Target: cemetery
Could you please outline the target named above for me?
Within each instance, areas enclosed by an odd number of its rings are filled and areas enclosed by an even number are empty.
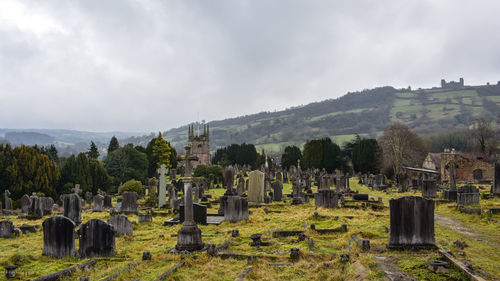
[[[23,196],[20,209],[4,209],[0,220],[0,262],[9,280],[289,280],[466,280],[488,280],[500,275],[499,259],[500,235],[500,198],[490,195],[490,189],[483,185],[458,184],[456,200],[443,199],[446,189],[429,178],[406,190],[380,175],[360,175],[353,177],[337,171],[331,174],[317,170],[302,170],[292,166],[288,171],[276,167],[257,170],[237,166],[225,168],[222,182],[213,184],[186,174],[167,177],[166,169],[159,169],[159,180],[155,187],[147,186],[143,195],[126,191],[119,195],[97,194],[84,201],[78,186],[46,212],[40,198]],[[154,206],[146,205],[147,197],[153,194],[162,194]],[[460,212],[465,208],[480,209],[480,213]],[[172,182],[178,184],[180,189],[173,188]]]

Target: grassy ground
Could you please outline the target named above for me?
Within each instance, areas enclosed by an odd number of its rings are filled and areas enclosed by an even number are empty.
[[[388,240],[389,213],[388,208],[383,210],[331,209],[315,208],[313,200],[307,204],[291,206],[289,199],[287,203],[272,203],[260,208],[250,208],[250,220],[236,223],[225,222],[218,226],[199,226],[202,231],[204,243],[221,244],[231,238],[230,231],[238,228],[240,236],[233,239],[227,252],[237,254],[254,254],[268,257],[249,265],[246,260],[225,259],[209,257],[206,252],[193,254],[185,257],[185,265],[170,276],[170,280],[233,280],[248,267],[253,269],[245,278],[251,280],[381,280],[384,275],[377,267],[375,256],[393,257],[398,266],[420,280],[463,280],[464,276],[454,270],[447,275],[435,274],[426,269],[428,260],[438,258],[436,251],[407,252],[384,250]],[[92,280],[99,280],[139,263],[137,267],[121,274],[115,280],[153,280],[179,262],[182,257],[167,252],[177,243],[176,234],[181,225],[163,227],[163,222],[175,215],[166,210],[153,217],[153,223],[134,224],[134,235],[116,238],[117,255],[112,259],[99,261],[91,270],[77,272],[66,280],[77,280],[82,276],[90,276]],[[457,240],[464,241],[470,246],[463,250],[464,256],[475,265],[496,276],[500,276],[500,270],[497,266],[500,259],[498,248],[500,241],[498,224],[490,222],[487,215],[477,216],[461,214],[448,204],[437,205],[436,213],[453,219],[472,228],[481,236],[471,237],[458,233],[450,228],[436,224],[436,239],[438,246],[458,252],[452,243]],[[43,244],[42,231],[11,239],[0,239],[0,265],[18,264],[18,280],[33,279],[87,261],[76,258],[55,259],[41,256]],[[306,236],[314,240],[313,251],[308,250],[308,240],[299,242],[297,237],[272,238],[272,232],[277,229],[284,230],[305,230]],[[351,188],[383,199],[387,207],[389,198],[414,194],[386,194],[357,184],[355,178],[351,182]],[[337,228],[343,223],[348,226],[347,233],[319,234],[309,228],[314,223],[319,228]],[[289,264],[290,248],[301,248],[302,259],[291,266],[272,266],[268,264]],[[363,253],[351,238],[352,234],[371,241],[371,251]],[[259,249],[250,246],[251,240],[249,236],[255,233],[263,233],[263,241],[272,243]],[[82,218],[84,222],[92,218],[109,219],[110,214],[85,211]],[[30,221],[13,217],[4,217],[20,227],[23,223],[41,225],[42,220]],[[153,257],[152,261],[140,263],[143,251],[150,251]],[[482,206],[499,206],[500,200],[481,201]],[[347,263],[341,263],[339,256],[348,252],[352,259]],[[213,189],[208,192],[214,196],[221,196],[225,190]],[[291,193],[291,184],[284,184],[284,194]],[[137,221],[137,215],[129,215],[130,220]],[[216,212],[216,205],[208,213]]]

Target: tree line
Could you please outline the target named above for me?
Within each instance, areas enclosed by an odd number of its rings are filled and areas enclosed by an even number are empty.
[[[109,143],[107,156],[101,161],[97,160],[100,154],[95,143],[91,142],[89,150],[66,158],[59,157],[55,145],[45,146],[22,146],[13,147],[9,144],[0,144],[0,191],[3,195],[4,190],[9,189],[14,200],[18,200],[25,194],[30,195],[34,192],[55,198],[62,194],[70,193],[75,184],[79,184],[83,192],[91,192],[95,195],[99,189],[106,192],[115,192],[120,185],[131,180],[143,182],[149,177],[154,177],[161,164],[165,164],[169,168],[177,168],[177,154],[175,150],[163,137],[161,132],[148,143],[147,147],[128,145],[120,146],[116,137],[112,137]]]

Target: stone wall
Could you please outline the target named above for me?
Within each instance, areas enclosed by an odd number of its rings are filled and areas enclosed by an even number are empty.
[[[456,181],[461,183],[474,181],[474,170],[480,169],[482,172],[482,177],[483,181],[492,181],[493,177],[494,169],[493,164],[481,159],[477,159],[472,156],[467,155],[459,153],[441,153],[441,181],[449,181],[449,171],[446,167],[446,165],[451,159],[457,164],[457,168],[455,172]]]

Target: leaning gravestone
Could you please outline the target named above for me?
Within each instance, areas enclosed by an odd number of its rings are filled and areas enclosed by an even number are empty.
[[[26,194],[21,197],[21,209],[22,213],[27,214],[29,211],[31,203],[31,201],[28,195],[27,196]]]
[[[248,197],[248,201],[251,202],[255,202],[264,203],[265,192],[264,189],[264,183],[265,177],[264,173],[256,170],[251,172],[250,171],[249,178]]]
[[[81,202],[80,197],[76,194],[66,194],[63,198],[64,212],[64,216],[65,216],[71,219],[78,226],[81,222]]]
[[[102,257],[106,257],[115,255],[115,238],[116,232],[113,227],[113,226],[100,219],[91,219],[86,223],[82,225],[78,231],[79,239],[79,255],[81,258]]]
[[[121,212],[128,213],[138,213],[137,194],[136,192],[124,192],[123,194],[123,198],[121,208]]]
[[[389,244],[386,246],[390,249],[435,249],[434,214],[434,201],[429,199],[425,199],[421,197],[410,196],[407,196],[396,199],[389,200],[390,210],[390,225]]]
[[[14,226],[12,222],[10,221],[0,221],[0,238],[12,238],[14,233]]]
[[[121,215],[114,215],[108,220],[108,224],[112,225],[116,231],[116,235],[118,236],[127,235],[133,235],[133,226],[131,222],[129,220],[127,216]]]
[[[248,205],[247,199],[243,197],[237,196],[228,196],[224,211],[224,219],[231,222],[237,222],[243,220],[248,220],[249,218]]]
[[[98,194],[93,197],[93,212],[103,212],[104,210],[104,196]]]
[[[66,217],[62,216],[57,216],[46,219],[42,224],[43,228],[43,248],[42,255],[55,257],[58,258],[66,257],[75,255],[75,245],[74,230],[76,226],[74,222],[70,219]]]

